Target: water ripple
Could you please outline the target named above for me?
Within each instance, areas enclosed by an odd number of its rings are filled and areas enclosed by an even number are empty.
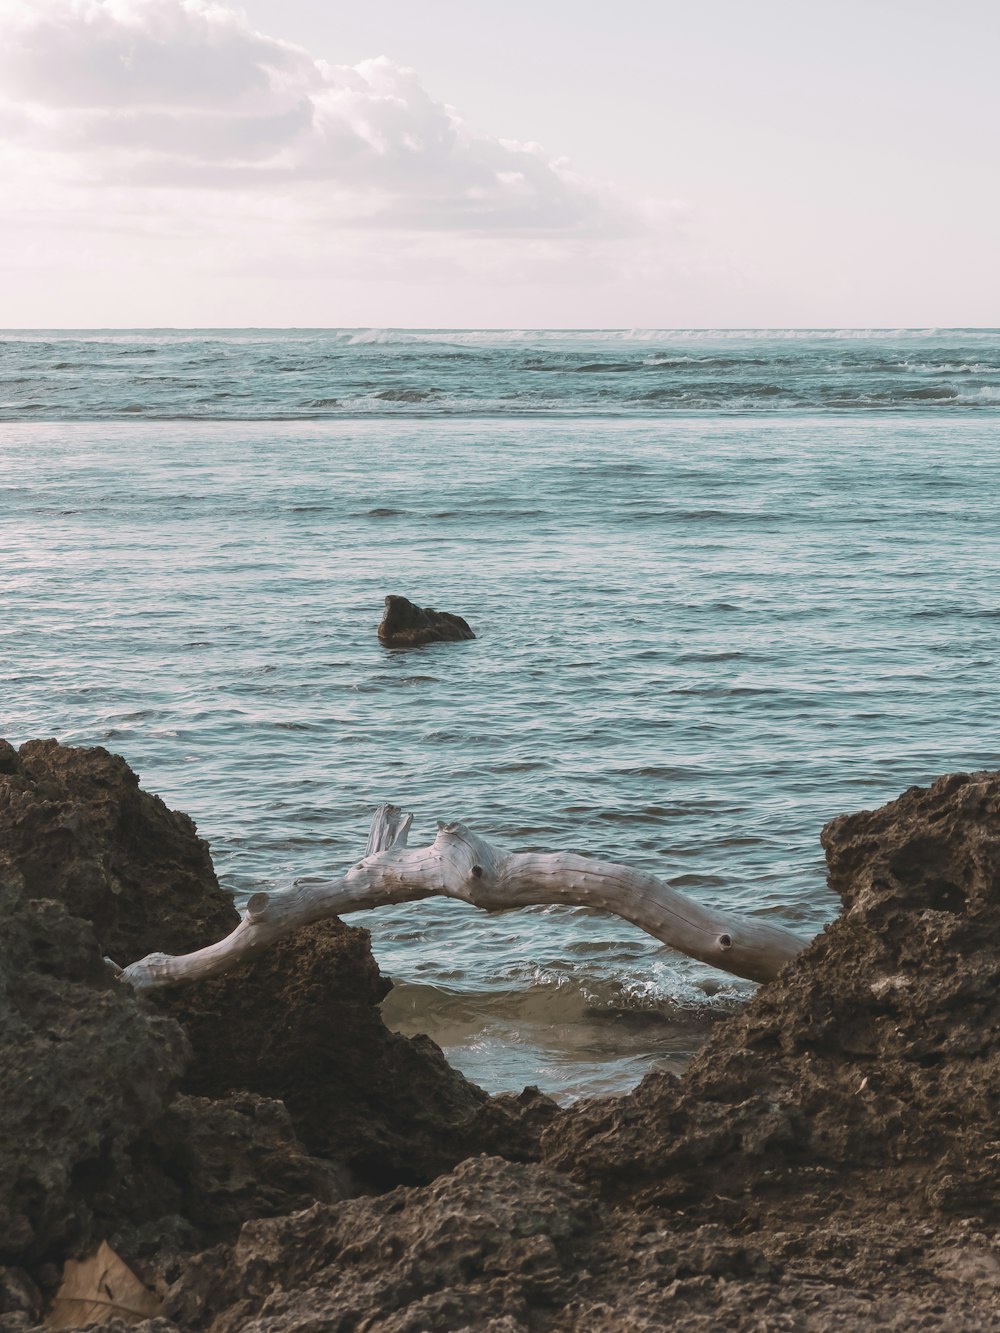
[[[704,901],[814,931],[834,912],[817,838],[822,823],[842,811],[874,806],[944,771],[998,766],[996,625],[1000,474],[994,423],[984,416],[870,414],[651,421],[393,420],[268,423],[9,424],[0,437],[0,584],[4,597],[2,731],[16,743],[38,735],[122,750],[148,787],[198,820],[224,882],[240,896],[302,876],[338,874],[358,857],[373,806],[390,799],[416,811],[413,843],[432,838],[436,819],[461,818],[501,845],[598,853],[659,874]],[[565,908],[496,918],[433,900],[362,915],[383,968],[400,983],[390,1011],[403,1026],[428,1030],[489,1087],[538,1082],[566,1093],[625,1086],[654,1061],[682,1059],[698,1038],[677,1007],[712,1007],[712,975],[617,921]],[[374,635],[387,591],[467,616],[478,639],[390,654]]]

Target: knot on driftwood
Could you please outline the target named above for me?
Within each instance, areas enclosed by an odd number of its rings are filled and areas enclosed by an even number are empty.
[[[270,900],[269,895],[265,892],[258,892],[251,895],[246,904],[246,920],[255,923],[264,920]]]

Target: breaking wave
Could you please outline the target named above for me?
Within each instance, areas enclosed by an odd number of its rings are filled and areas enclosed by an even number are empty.
[[[647,417],[671,414],[833,412],[977,412],[994,410],[1000,394],[1000,332],[988,330],[614,330],[608,331],[347,329],[319,331],[245,330],[15,333],[0,334],[0,420],[107,420],[140,415],[144,420],[277,421],[402,417],[592,416]]]

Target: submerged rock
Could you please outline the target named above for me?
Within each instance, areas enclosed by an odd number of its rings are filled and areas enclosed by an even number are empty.
[[[404,597],[390,595],[385,597],[385,610],[378,628],[378,637],[386,647],[395,648],[420,646],[436,642],[470,640],[477,637],[463,617],[447,612],[440,612],[431,608],[420,608]]]

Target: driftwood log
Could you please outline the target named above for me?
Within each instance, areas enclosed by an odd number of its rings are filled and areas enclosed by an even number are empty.
[[[172,985],[220,974],[295,930],[320,919],[438,895],[458,899],[491,913],[538,905],[584,906],[622,916],[674,949],[737,976],[763,982],[769,980],[809,942],[785,929],[746,917],[702,907],[649,874],[574,853],[507,853],[492,846],[460,823],[440,824],[432,845],[409,850],[406,843],[413,816],[390,804],[374,812],[365,856],[339,879],[295,883],[284,891],[251,895],[240,923],[226,938],[192,953],[176,956],[154,953],[121,969],[109,961],[122,978],[139,990]]]

